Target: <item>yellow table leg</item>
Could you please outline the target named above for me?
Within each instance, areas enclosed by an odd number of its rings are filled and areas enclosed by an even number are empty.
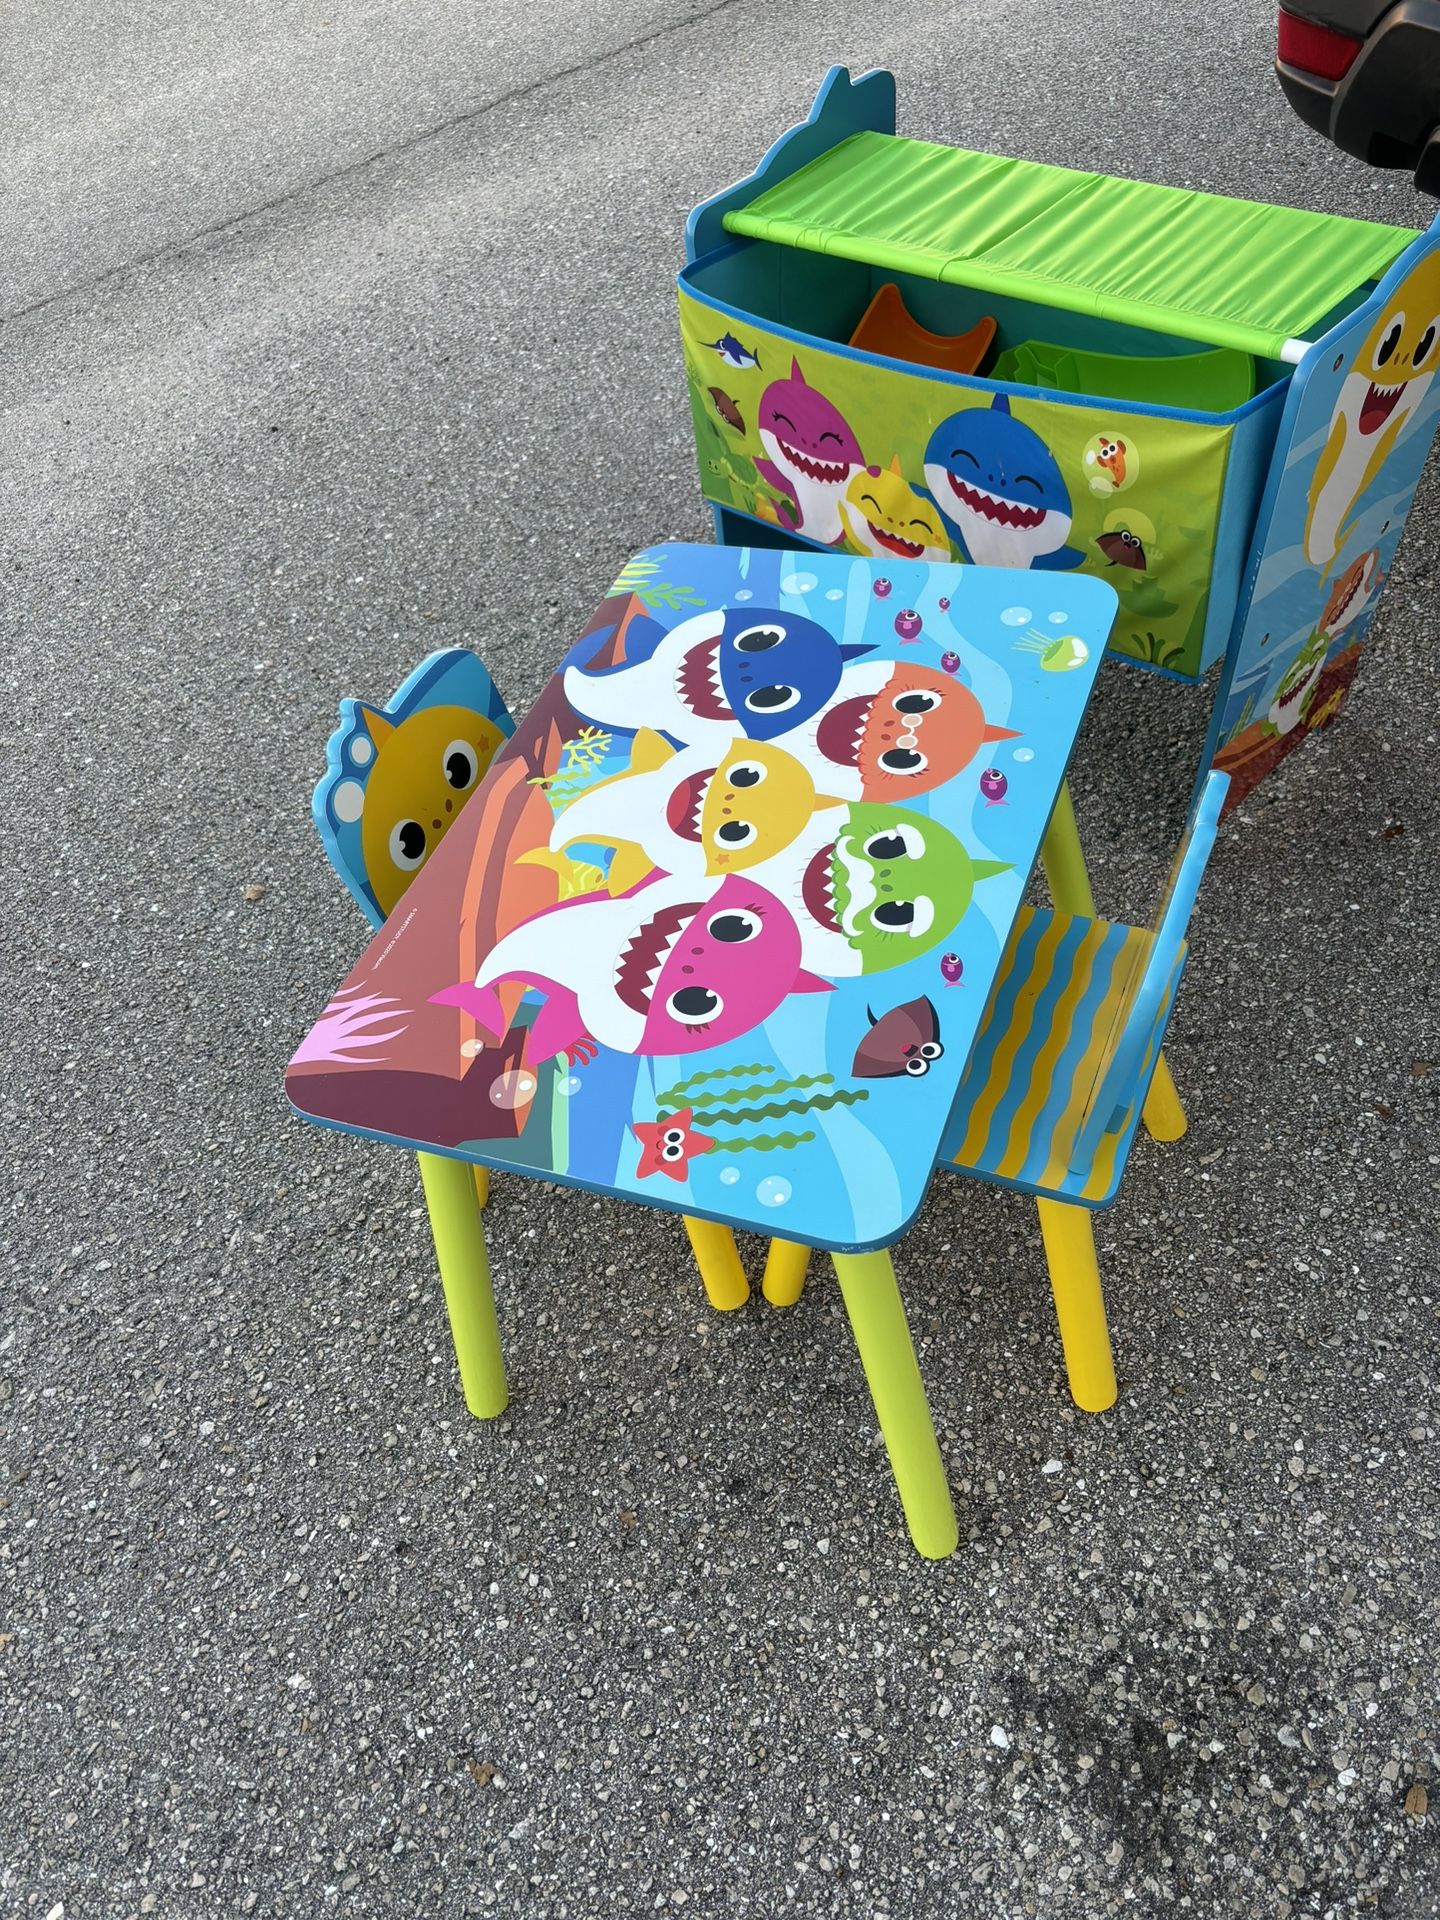
[[[1073,1205],[1041,1198],[1037,1204],[1072,1399],[1083,1411],[1102,1412],[1114,1404],[1118,1394],[1089,1210]]]
[[[836,1272],[887,1450],[912,1541],[921,1555],[935,1560],[947,1557],[957,1547],[958,1526],[889,1252],[882,1250],[866,1254],[833,1256]]]
[[[1171,1142],[1182,1138],[1187,1130],[1187,1118],[1163,1053],[1157,1060],[1142,1112],[1142,1119],[1147,1130],[1154,1139],[1161,1142]]]
[[[1068,784],[1063,784],[1041,849],[1042,864],[1055,907],[1061,912],[1093,919],[1096,915],[1095,901],[1083,855]],[[1162,1142],[1178,1140],[1186,1130],[1185,1116],[1163,1053],[1158,1059],[1141,1118],[1152,1138]]]
[[[732,1311],[744,1306],[749,1296],[749,1288],[731,1229],[717,1222],[684,1215],[685,1226],[710,1304],[719,1311]]]
[[[489,1197],[489,1170],[481,1165],[475,1164],[472,1169],[477,1204],[482,1209],[487,1205]]]
[[[801,1244],[773,1238],[769,1245],[762,1283],[763,1296],[773,1307],[786,1308],[794,1306],[801,1296],[805,1282],[811,1248]]]
[[[418,1159],[465,1400],[470,1412],[480,1418],[493,1418],[505,1410],[508,1395],[482,1225],[470,1166],[464,1162],[422,1152]]]

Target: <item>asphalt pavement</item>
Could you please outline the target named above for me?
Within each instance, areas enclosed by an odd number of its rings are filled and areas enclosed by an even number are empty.
[[[434,645],[473,642],[522,709],[628,553],[663,536],[703,538],[673,303],[684,216],[803,114],[830,60],[896,69],[903,131],[971,146],[1418,225],[1432,212],[1405,184],[1338,156],[1290,115],[1270,75],[1271,8],[1008,4],[519,6],[516,0],[107,6],[16,0],[0,48],[0,456],[3,1114],[12,1162],[0,1305],[0,1916],[367,1916],[850,1915],[897,1920],[1344,1916],[1423,1920],[1440,1912],[1436,1643],[1440,940],[1436,470],[1428,472],[1344,722],[1296,753],[1221,832],[1167,1049],[1192,1122],[1182,1147],[1140,1145],[1099,1239],[1123,1385],[1111,1414],[1080,1416],[1066,1394],[1031,1207],[955,1180],[938,1186],[898,1265],[962,1524],[958,1554],[933,1567],[910,1552],[833,1278],[818,1271],[794,1312],[709,1313],[670,1218],[500,1179],[488,1217],[513,1401],[490,1426],[464,1415],[413,1161],[301,1125],[281,1096],[282,1066],[364,937],[316,842],[307,806],[340,693],[384,694]],[[1103,674],[1073,784],[1101,899],[1143,915],[1178,833],[1207,715],[1204,697],[1116,665]]]

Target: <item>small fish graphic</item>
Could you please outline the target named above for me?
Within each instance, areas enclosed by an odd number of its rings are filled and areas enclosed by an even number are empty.
[[[708,390],[718,414],[727,424],[742,434],[745,430],[744,420],[734,400],[720,388],[711,385]]]
[[[941,956],[939,964],[941,975],[947,986],[960,984],[963,973],[963,964],[959,955],[953,952],[947,952]]]
[[[989,806],[1006,804],[1005,795],[1008,790],[1008,780],[1004,773],[997,769],[992,768],[982,772],[979,779],[980,790]]]
[[[938,1016],[932,1002],[924,995],[890,1009],[877,1018],[868,1007],[869,1029],[856,1051],[851,1070],[855,1078],[907,1077],[918,1078],[926,1074],[932,1061],[941,1058],[944,1050],[940,1041]]]
[[[727,332],[714,342],[704,343],[709,349],[714,351],[725,364],[736,369],[746,369],[760,366],[758,355],[745,347],[732,333]]]
[[[914,642],[920,637],[923,623],[918,613],[912,609],[904,609],[895,616],[894,630],[902,642]]]
[[[945,672],[953,675],[958,673],[962,664],[959,654],[952,651],[948,651],[941,655],[940,665]]]
[[[1139,537],[1128,530],[1122,530],[1097,536],[1096,543],[1111,565],[1119,565],[1143,571],[1147,565],[1144,547]]]

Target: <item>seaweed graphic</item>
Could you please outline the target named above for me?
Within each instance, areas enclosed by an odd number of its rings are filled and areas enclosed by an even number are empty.
[[[649,608],[661,607],[673,611],[686,607],[703,607],[706,603],[704,597],[691,587],[658,581],[653,577],[660,570],[657,562],[636,559],[627,562],[610,589],[607,598],[627,594],[636,596]]]
[[[563,760],[557,771],[530,777],[527,784],[541,787],[551,798],[558,798],[563,806],[572,800],[592,782],[603,763],[612,741],[611,733],[598,728],[585,726],[576,737],[562,742]]]
[[[294,1063],[333,1063],[353,1065],[381,1062],[388,1056],[372,1052],[405,1032],[410,1010],[392,997],[366,992],[359,986],[341,987],[294,1056]]]
[[[714,1151],[734,1153],[750,1149],[765,1151],[790,1148],[812,1141],[817,1136],[808,1130],[799,1134],[787,1132],[776,1135],[757,1135],[725,1141],[711,1141]]]
[[[1110,642],[1112,649],[1142,662],[1167,668],[1185,653],[1185,642],[1174,638],[1160,638],[1150,629],[1143,634],[1113,635]]]
[[[785,1078],[773,1063],[757,1063],[704,1071],[688,1077],[657,1096],[657,1113],[662,1124],[686,1107],[696,1088],[704,1088],[690,1123],[694,1129],[704,1126],[748,1127],[757,1122],[854,1105],[868,1099],[868,1089],[835,1088],[833,1073]],[[815,1138],[813,1131],[735,1134],[723,1140],[706,1135],[713,1149],[731,1153],[750,1150],[764,1152],[793,1147]]]

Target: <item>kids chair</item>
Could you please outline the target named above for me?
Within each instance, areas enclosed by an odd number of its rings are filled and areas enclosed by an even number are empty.
[[[1042,846],[1042,863],[1055,907],[1067,915],[1096,919],[1096,908],[1085,864],[1067,782],[1063,785]],[[811,1250],[800,1243],[771,1239],[764,1272],[763,1293],[773,1307],[789,1307],[797,1303],[802,1294]],[[1163,1054],[1157,1054],[1141,1114],[1147,1132],[1160,1143],[1181,1139],[1187,1127],[1183,1109]]]
[[[1090,1215],[1114,1201],[1147,1093],[1159,1108],[1152,1131],[1169,1123],[1169,1137],[1179,1137],[1186,1124],[1172,1085],[1152,1087],[1162,1040],[1186,959],[1185,931],[1215,836],[1229,777],[1211,772],[1202,785],[1152,928],[1138,929],[1067,909],[1021,910],[944,1137],[938,1165],[1035,1196],[1072,1396],[1083,1410],[1101,1412],[1115,1402],[1116,1386]]]
[[[430,655],[406,680],[382,710],[349,697],[340,703],[340,724],[327,743],[327,770],[313,792],[312,813],[329,860],[374,928],[384,922],[474,790],[514,723],[481,661],[466,649],[445,649]],[[494,1417],[504,1410],[508,1397],[479,1208],[488,1200],[488,1171],[438,1155],[417,1155],[466,1405],[478,1417]]]

